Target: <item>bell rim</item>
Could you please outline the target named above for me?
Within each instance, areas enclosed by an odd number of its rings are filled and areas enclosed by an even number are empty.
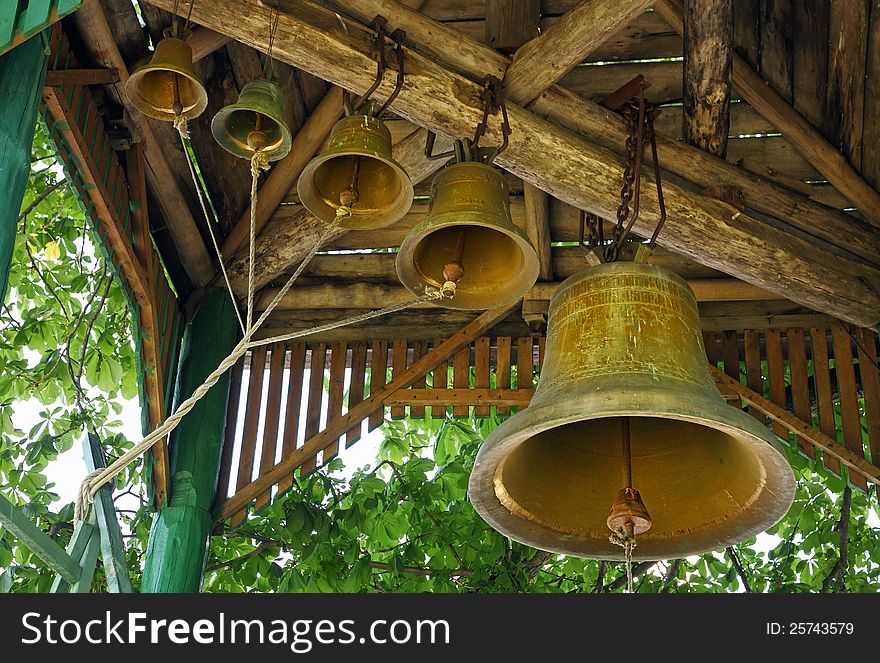
[[[297,193],[303,206],[312,214],[319,219],[326,222],[335,222],[339,228],[347,230],[368,230],[384,228],[394,224],[405,216],[412,206],[414,195],[414,188],[410,177],[404,168],[394,159],[377,156],[370,157],[378,160],[390,167],[400,176],[404,190],[401,197],[402,201],[398,206],[389,208],[394,211],[387,220],[378,223],[370,218],[374,215],[364,215],[364,220],[356,220],[357,208],[353,209],[353,215],[336,222],[335,209],[330,204],[325,205],[329,209],[314,210],[304,202],[304,193],[312,193],[305,190],[306,182],[311,182],[313,173],[317,168],[333,158],[344,156],[364,156],[363,153],[349,150],[325,152],[312,158],[303,170],[297,182]],[[332,214],[327,210],[333,210]]]
[[[154,65],[151,60],[134,70],[125,83],[125,94],[134,106],[143,114],[154,119],[165,121],[174,121],[175,117],[173,113],[159,112],[150,111],[150,106],[142,102],[140,95],[131,93],[136,91],[136,85],[145,75],[154,71],[172,71],[196,84],[199,91],[198,96],[198,103],[181,115],[188,120],[197,118],[206,110],[208,103],[207,92],[202,81],[197,75],[175,67],[171,68],[164,66]],[[167,36],[157,44],[154,54],[162,43],[169,40],[179,42],[187,46],[191,53],[191,48],[186,41]]]
[[[425,281],[419,277],[411,278],[410,274],[403,272],[405,262],[412,275],[419,274],[414,267],[414,251],[419,242],[433,233],[445,227],[464,226],[487,227],[484,221],[485,217],[470,216],[471,212],[448,212],[424,220],[411,230],[400,245],[395,262],[395,267],[399,281],[413,294],[422,294],[425,287],[440,286]],[[536,250],[524,230],[510,222],[490,227],[496,231],[502,233],[516,242],[523,251],[525,259],[520,273],[525,275],[524,281],[530,284],[521,292],[515,292],[506,297],[500,297],[489,307],[456,306],[455,298],[449,299],[445,298],[433,302],[435,306],[455,310],[485,310],[513,303],[523,297],[535,284],[540,274],[540,264]],[[510,278],[510,282],[518,282],[518,275]],[[448,226],[444,226],[444,222],[448,216]]]
[[[494,484],[497,468],[516,448],[537,434],[567,424],[622,416],[662,418],[704,425],[732,436],[738,443],[745,444],[758,456],[767,477],[773,477],[773,482],[765,482],[755,499],[741,512],[755,516],[746,528],[731,526],[740,520],[726,519],[714,527],[691,548],[658,553],[666,541],[646,542],[634,549],[632,559],[643,561],[703,554],[751,538],[779,522],[790,509],[796,491],[796,479],[782,447],[774,435],[745,412],[726,404],[719,392],[718,397],[691,395],[683,409],[663,408],[655,405],[641,413],[628,408],[613,407],[605,409],[596,408],[591,398],[573,408],[566,403],[565,414],[549,413],[562,407],[558,402],[531,405],[503,422],[489,435],[479,449],[468,483],[468,497],[478,514],[495,529],[512,540],[551,552],[586,558],[622,561],[625,553],[602,537],[595,539],[566,539],[568,535],[513,513],[498,499]],[[601,398],[614,402],[626,402],[627,395],[631,398],[634,390],[615,389],[602,392]],[[719,400],[728,409],[720,410],[721,418],[712,419],[702,414],[718,406]],[[639,399],[644,402],[644,393],[639,391]]]
[[[253,108],[248,108],[235,103],[221,108],[211,120],[211,130],[215,141],[229,153],[244,159],[251,159],[254,153],[250,150],[234,150],[222,142],[219,135],[223,120],[234,112],[239,111],[253,112]],[[269,161],[272,162],[280,160],[289,154],[292,146],[292,135],[285,121],[281,118],[264,113],[264,115],[277,124],[282,135],[281,145],[273,150],[264,150]]]

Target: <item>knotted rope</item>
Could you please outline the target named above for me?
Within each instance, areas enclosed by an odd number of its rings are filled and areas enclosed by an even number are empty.
[[[634,537],[630,537],[625,531],[623,526],[609,536],[609,541],[613,544],[624,548],[627,579],[626,592],[631,594],[633,591],[632,556],[632,552],[636,545],[636,541]]]

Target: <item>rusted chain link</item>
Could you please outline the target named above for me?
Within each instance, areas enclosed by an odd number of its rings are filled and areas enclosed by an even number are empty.
[[[386,40],[390,40],[396,53],[397,63],[397,76],[394,89],[387,99],[375,112],[375,117],[380,117],[396,99],[402,89],[405,78],[405,55],[403,43],[407,33],[399,28],[388,34],[386,31],[387,19],[378,14],[369,25],[375,32],[373,39],[376,47],[377,57],[377,73],[374,81],[365,93],[352,102],[351,93],[347,90],[343,90],[343,106],[346,116],[360,112],[371,97],[382,83],[387,68],[386,51]]]

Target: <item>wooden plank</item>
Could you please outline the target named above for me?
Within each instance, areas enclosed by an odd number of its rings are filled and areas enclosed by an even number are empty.
[[[233,367],[231,371],[229,398],[227,408],[226,423],[224,431],[224,443],[219,472],[215,503],[221,502],[227,498],[233,470],[232,466],[241,393],[244,358],[242,357]]]
[[[794,107],[806,120],[819,129],[824,129],[825,111],[825,100],[828,76],[828,48],[822,46],[829,44],[829,8],[830,0],[810,0],[808,9],[791,12],[792,34],[797,36],[789,41],[792,52],[792,90]]]
[[[35,525],[16,507],[0,494],[0,525],[38,557],[62,578],[71,583],[76,582],[80,575],[80,567],[78,561]]]
[[[518,337],[517,342],[517,389],[528,389],[533,388],[534,384],[533,379],[533,341],[531,337]]]
[[[470,380],[470,346],[466,345],[457,351],[454,356],[453,363],[453,388],[458,389],[468,389]],[[469,413],[469,408],[466,404],[453,407],[453,417],[467,417]]]
[[[79,582],[83,573],[82,560],[90,544],[92,535],[96,528],[91,518],[89,521],[82,521],[76,525],[66,550],[67,555],[74,560],[76,567],[76,571],[72,580],[70,580],[60,574],[56,576],[51,586],[50,593],[65,593],[69,591],[71,587]]]
[[[383,408],[384,399],[392,393],[411,386],[415,380],[434,368],[441,359],[456,353],[460,348],[468,346],[472,340],[486,332],[507,315],[514,306],[510,305],[487,310],[450,337],[393,381],[380,387],[375,391],[371,390],[370,396],[310,439],[303,446],[280,463],[268,474],[239,491],[216,510],[215,515],[218,520],[224,520],[246,507],[258,494],[303,463],[311,459],[333,439],[345,432],[375,411]]]
[[[428,353],[428,343],[424,340],[420,340],[412,342],[413,350],[412,354],[413,362],[417,361],[423,357]],[[422,418],[426,415],[424,406],[418,405],[410,406],[409,410],[411,418]],[[426,380],[424,376],[415,381],[413,385],[413,389],[424,389],[426,386]]]
[[[275,463],[276,449],[278,442],[281,408],[281,401],[286,353],[286,349],[283,343],[276,343],[269,346],[269,378],[266,402],[263,408],[259,411],[259,415],[264,421],[259,474],[261,475],[268,471]],[[257,498],[255,505],[257,510],[268,504],[271,498],[271,492],[267,491]]]
[[[346,363],[348,348],[346,342],[337,342],[331,346],[331,362],[328,393],[328,408],[327,419],[328,423],[342,414]],[[338,454],[338,437],[325,448],[323,456],[323,462],[327,462]]]
[[[861,422],[859,412],[858,394],[853,363],[852,340],[847,331],[840,325],[835,325],[832,330],[835,364],[835,371],[840,402],[840,413],[845,446],[859,456],[864,457]],[[854,484],[865,489],[866,484],[863,478],[856,474],[850,477]]]
[[[826,131],[830,143],[839,148],[857,170],[861,165],[862,151],[862,135],[865,101],[865,87],[868,27],[868,14],[871,3],[867,0],[836,0],[830,3],[828,78],[826,102]],[[864,210],[870,216],[874,210]],[[874,98],[870,103],[877,103]]]
[[[863,135],[863,144],[873,146],[880,144],[880,104],[872,102],[880,97],[880,13],[874,5],[870,14],[867,62],[866,66],[865,99],[872,100],[865,104]],[[874,149],[864,149],[862,155],[861,172],[870,184],[876,188],[880,187],[880,150]]]
[[[720,347],[720,338],[718,333],[703,331],[702,335],[707,357],[709,363],[717,367],[722,361],[722,355]]]
[[[380,391],[386,383],[387,374],[388,345],[387,341],[373,341],[372,346],[370,372],[370,396]],[[375,411],[370,413],[368,424],[368,431],[372,431],[383,423],[384,419],[384,408],[379,408]]]
[[[792,51],[789,47],[793,37],[791,31],[795,9],[790,0],[775,0],[771,2],[762,2],[760,20],[760,65],[758,69],[763,77],[786,102],[791,103],[792,99]]]
[[[493,405],[509,408],[513,406],[520,408],[527,407],[534,394],[534,389],[498,389],[480,388],[454,389],[411,389],[401,390],[389,396],[385,401],[390,405],[398,404],[423,407],[427,406],[472,405],[476,408],[489,408]]]
[[[363,401],[364,397],[365,378],[367,358],[367,344],[363,341],[357,341],[352,344],[351,375],[348,400],[348,408],[350,409]],[[362,426],[358,425],[357,427],[350,430],[346,433],[346,438],[345,447],[349,447],[360,439]]]
[[[496,388],[500,390],[511,389],[511,338],[508,336],[500,336],[496,338]],[[501,416],[506,416],[510,414],[510,407],[496,404],[496,415]]]
[[[526,230],[530,241],[537,251],[540,266],[539,281],[553,281],[553,271],[550,224],[549,195],[538,188],[528,183],[524,183],[524,201]]]
[[[302,402],[305,366],[306,346],[304,342],[299,341],[290,344],[290,366],[288,374],[288,387],[284,428],[282,444],[282,460],[291,454],[297,447],[301,406]],[[292,473],[282,477],[278,484],[278,495],[282,493],[291,487],[293,479]]]
[[[876,333],[866,329],[859,329],[856,333],[859,343],[859,362],[860,380],[864,397],[864,405],[872,462],[876,464],[880,463],[880,368],[878,368],[877,339]]]
[[[795,415],[807,423],[812,421],[810,393],[807,371],[805,335],[803,328],[788,328],[786,332],[787,349],[790,371],[790,376],[792,399],[792,409]],[[803,438],[797,437],[797,444],[801,451],[811,458],[816,458],[815,447]]]
[[[817,430],[785,409],[767,400],[740,383],[732,380],[714,367],[710,367],[717,382],[737,392],[743,400],[764,412],[775,422],[796,434],[805,438],[828,454],[832,455],[853,470],[850,478],[858,478],[860,483],[864,483],[866,477],[876,485],[880,485],[880,469],[835,440]]]
[[[311,346],[310,361],[309,389],[305,422],[304,440],[308,440],[317,434],[320,428],[322,410],[324,382],[326,359],[326,343],[318,343]],[[300,468],[301,476],[305,477],[315,469],[317,458],[313,456],[305,461]]]
[[[406,370],[407,366],[408,344],[406,339],[394,339],[392,346],[392,379]],[[391,407],[390,413],[391,419],[403,419],[406,415],[405,408],[401,406]]]
[[[487,336],[482,336],[475,340],[474,346],[475,388],[488,390],[490,385],[490,338]],[[474,417],[487,417],[490,413],[490,405],[475,405],[474,412]]]
[[[753,67],[758,67],[760,58],[760,38],[759,34],[760,26],[760,8],[761,0],[740,0],[733,2],[734,42],[738,53]]]
[[[113,490],[110,484],[105,484],[98,492],[94,500],[95,515],[98,529],[101,554],[108,590],[112,593],[132,593],[132,588],[129,573],[129,567],[121,530],[119,524],[113,499]],[[90,432],[83,442],[84,458],[87,470],[91,472],[106,467],[106,462],[103,448],[99,439]],[[89,582],[84,591],[88,591]]]
[[[101,548],[101,533],[98,527],[93,528],[86,544],[86,548],[80,560],[81,573],[76,583],[72,584],[68,589],[69,593],[89,593],[91,589],[93,579],[96,568],[98,555]]]
[[[828,328],[810,328],[811,345],[819,427],[822,433],[832,439],[837,440],[837,435],[828,351]],[[842,474],[838,459],[828,454],[823,454],[823,461],[826,467],[837,474]]]
[[[733,22],[733,3],[729,0],[702,0],[686,2],[684,16],[684,78],[683,95],[684,117],[683,130],[685,142],[722,158],[726,155],[730,124]]]
[[[761,354],[759,336],[758,332],[754,330],[744,330],[744,354],[746,377],[746,383],[749,388],[759,394],[764,395],[764,389],[762,377],[762,373]],[[765,415],[756,409],[748,406],[748,412],[760,422],[765,424]]]
[[[439,361],[432,374],[432,384],[434,389],[443,389],[452,388],[449,379],[449,358],[445,357]],[[447,407],[437,405],[432,407],[431,412],[433,418],[445,418],[447,415]],[[443,342],[443,338],[436,338],[433,343],[434,348],[439,347]]]
[[[251,482],[252,478],[256,448],[257,436],[260,418],[259,416],[246,416],[244,422],[239,460],[238,474],[236,484],[236,490]],[[250,414],[256,414],[261,412],[262,393],[268,346],[258,346],[251,351],[246,412]]]
[[[537,37],[539,30],[541,6],[540,0],[485,0],[484,40],[489,46],[503,53],[512,54],[526,42]]]
[[[765,334],[765,343],[770,399],[774,403],[784,409],[787,408],[787,402],[784,369],[784,360],[781,333],[778,329],[769,329]],[[785,426],[777,422],[774,426],[775,434],[788,441],[788,431]]]
[[[741,379],[740,372],[740,363],[738,345],[738,339],[736,331],[727,330],[721,335],[722,352],[722,356],[725,373],[738,381]]]
[[[52,70],[46,71],[45,86],[50,87],[59,88],[66,85],[77,86],[102,85],[112,84],[119,81],[119,75],[115,70],[106,68],[96,68],[94,69],[72,69]]]

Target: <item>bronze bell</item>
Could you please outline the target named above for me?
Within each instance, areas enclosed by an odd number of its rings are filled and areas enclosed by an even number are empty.
[[[409,177],[403,168],[393,159],[391,149],[391,134],[382,121],[372,115],[372,100],[364,114],[353,114],[338,121],[332,130],[327,150],[310,161],[299,178],[297,188],[300,201],[313,215],[327,222],[337,219],[340,228],[366,230],[384,227],[395,223],[409,211],[413,198],[413,188]]]
[[[469,482],[469,496],[476,510],[494,528],[513,539],[539,549],[584,557],[612,560],[624,559],[624,549],[608,541],[611,531],[628,522],[636,541],[632,559],[655,560],[679,558],[718,549],[747,539],[775,524],[790,508],[796,487],[793,473],[773,434],[741,409],[727,404],[716,388],[707,363],[694,293],[683,279],[665,269],[647,264],[619,262],[589,268],[564,281],[550,303],[545,356],[539,383],[531,405],[494,429],[480,449]],[[632,486],[622,492],[628,468]]]
[[[179,116],[189,119],[197,118],[207,107],[207,93],[193,66],[191,47],[186,41],[170,37],[161,40],[157,45],[151,61],[132,73],[125,86],[125,92],[132,104],[140,111],[149,117],[159,120],[172,121]]]
[[[536,251],[525,233],[513,223],[510,212],[508,189],[498,169],[477,161],[464,161],[447,166],[436,175],[432,183],[431,200],[426,219],[410,232],[401,245],[396,261],[397,274],[403,285],[415,294],[423,294],[426,286],[441,288],[451,280],[455,282],[454,296],[437,301],[438,306],[466,310],[486,309],[516,301],[534,285],[539,273],[539,261]]]
[[[256,79],[245,85],[241,91],[238,101],[221,109],[212,120],[211,129],[216,141],[225,149],[237,157],[251,159],[256,150],[262,150],[270,161],[276,161],[287,155],[291,148],[291,133],[284,119],[284,108],[285,102],[282,90],[274,81],[262,79]]]

